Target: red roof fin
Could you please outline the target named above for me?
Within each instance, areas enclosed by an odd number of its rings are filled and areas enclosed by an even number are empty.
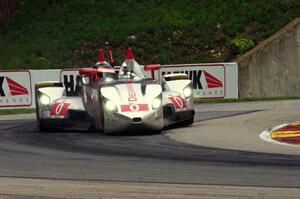
[[[126,57],[125,55],[125,60],[135,59],[134,58],[134,56],[131,48],[129,47],[127,50]]]
[[[98,59],[97,57],[97,62],[104,62],[105,61],[104,54],[102,49],[100,49],[99,52]]]

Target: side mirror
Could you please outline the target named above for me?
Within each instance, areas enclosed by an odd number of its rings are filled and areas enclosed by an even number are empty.
[[[154,64],[152,65],[145,65],[144,68],[145,71],[150,71],[157,70],[161,68],[161,65],[159,64]]]
[[[145,65],[144,68],[145,71],[151,71],[151,77],[153,81],[155,79],[155,75],[154,71],[157,70],[158,70],[162,67],[161,66],[160,64],[155,64],[151,65]]]
[[[84,74],[83,76],[82,74],[82,81],[83,85],[89,85],[90,83],[90,79],[88,75]]]

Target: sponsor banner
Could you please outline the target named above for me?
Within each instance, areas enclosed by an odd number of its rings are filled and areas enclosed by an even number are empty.
[[[35,95],[34,86],[36,82],[45,81],[62,81],[65,87],[67,96],[77,96],[80,90],[79,81],[79,73],[77,68],[69,68],[68,69],[46,70],[0,70],[0,108],[31,107],[35,107]],[[161,76],[168,73],[186,73],[191,80],[194,88],[194,98],[238,98],[238,71],[236,63],[222,63],[220,64],[190,64],[182,65],[162,65],[160,70],[155,71],[155,78],[159,81],[161,80]],[[148,71],[144,71],[146,77],[150,78],[152,74]]]
[[[183,73],[187,74],[189,79],[192,81],[192,85],[194,90],[194,97],[197,98],[238,98],[238,83],[237,64],[232,63],[230,64],[198,64],[176,65],[162,65],[159,76],[163,76],[164,74],[177,73]]]
[[[237,63],[222,63],[220,64],[197,64],[175,65],[162,65],[160,70],[155,72],[155,77],[159,82],[163,74],[176,73],[186,73],[191,80],[194,90],[194,98],[238,98],[238,80]],[[78,85],[79,80],[79,76],[78,69],[63,69],[60,75],[60,79],[63,83],[66,88],[66,94],[69,96],[76,96],[80,88]],[[149,71],[144,71],[146,77],[151,78]]]
[[[32,96],[31,77],[30,72],[25,70],[0,70],[0,107],[4,108],[11,107],[30,107],[32,104]]]
[[[66,90],[66,95],[69,96],[77,96],[80,90],[79,81],[80,81],[79,70],[80,69],[75,68],[73,69],[62,69],[60,72],[60,81],[64,83],[63,84]]]

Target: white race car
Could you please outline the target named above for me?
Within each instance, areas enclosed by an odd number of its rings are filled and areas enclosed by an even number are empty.
[[[152,65],[140,66],[134,59],[131,49],[129,47],[125,60],[118,73],[105,61],[102,50],[99,55],[96,66],[92,68],[85,68],[79,69],[81,88],[80,95],[71,97],[65,95],[65,89],[62,83],[53,81],[43,82],[39,82],[35,84],[37,121],[40,131],[45,131],[58,128],[67,129],[92,129],[106,133],[111,133],[120,132],[127,130],[144,129],[159,132],[166,126],[177,123],[188,125],[193,123],[194,116],[193,101],[193,92],[191,83],[186,74],[174,74],[164,75],[160,83],[152,78],[145,78],[144,71],[149,71],[153,74],[155,70],[159,70],[159,65]]]

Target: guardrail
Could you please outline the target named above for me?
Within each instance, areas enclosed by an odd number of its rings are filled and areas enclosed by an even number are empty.
[[[22,0],[1,0],[0,3],[0,25],[4,25],[7,21],[7,20],[10,16],[14,15],[16,9],[21,1]]]

